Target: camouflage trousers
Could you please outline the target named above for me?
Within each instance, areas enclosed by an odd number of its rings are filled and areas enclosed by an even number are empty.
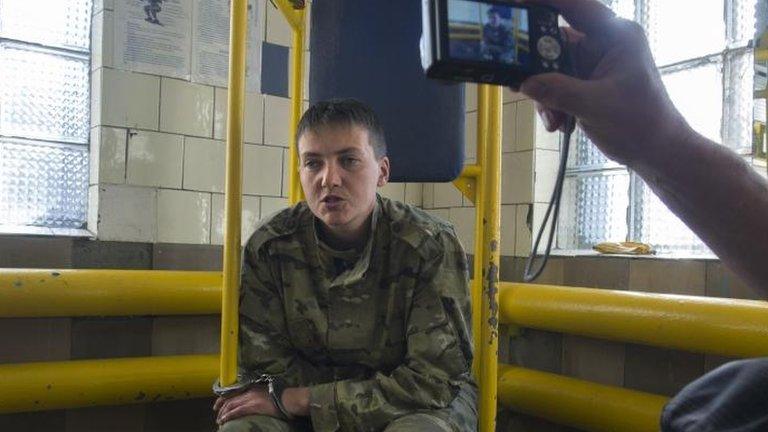
[[[239,418],[228,422],[219,428],[219,432],[312,432],[311,424],[307,421],[303,421],[289,422],[268,416],[256,415],[252,415]],[[446,421],[438,417],[422,413],[416,413],[401,417],[389,424],[384,430],[384,432],[453,432],[454,430]]]
[[[477,388],[472,384],[463,384],[457,396],[447,408],[426,412],[418,412],[400,417],[390,423],[382,432],[477,432]],[[251,415],[232,420],[220,427],[218,432],[313,432],[309,417],[290,422],[272,417],[259,415]]]

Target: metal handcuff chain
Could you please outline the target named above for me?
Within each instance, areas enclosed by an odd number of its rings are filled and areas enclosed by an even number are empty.
[[[233,385],[222,387],[217,379],[213,386],[213,392],[218,396],[226,397],[231,395],[245,392],[257,385],[266,385],[270,399],[284,418],[291,421],[294,417],[286,408],[282,401],[282,396],[286,386],[282,378],[272,375],[268,375],[264,374],[257,377],[241,376],[237,383]]]

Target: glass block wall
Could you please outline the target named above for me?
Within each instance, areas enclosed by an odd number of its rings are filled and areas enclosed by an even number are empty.
[[[603,0],[621,16],[637,21],[644,27],[657,65],[672,100],[693,127],[707,137],[745,155],[751,153],[754,109],[753,90],[755,79],[751,42],[755,34],[758,0]],[[558,235],[558,249],[588,249],[598,242],[631,240],[649,243],[658,251],[697,255],[712,253],[660,200],[636,174],[607,159],[581,131],[576,132],[571,150]]]
[[[14,227],[85,228],[87,208],[89,119],[89,87],[91,0],[2,0],[0,4],[0,112],[0,230],[13,231]]]

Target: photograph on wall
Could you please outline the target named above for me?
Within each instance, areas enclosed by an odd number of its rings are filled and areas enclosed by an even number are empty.
[[[220,87],[227,87],[228,80],[229,60],[230,6],[230,0],[196,0],[194,4],[192,38],[192,81]],[[248,0],[248,27],[246,61],[246,90],[252,92],[259,92],[260,86],[261,40],[259,36],[262,29],[259,20],[257,0]]]
[[[448,0],[449,55],[453,58],[460,60],[501,63],[510,65],[527,63],[529,54],[529,31],[527,9],[511,6],[462,0]]]
[[[115,0],[115,65],[121,69],[184,79],[189,79],[190,75],[192,3],[187,0]]]

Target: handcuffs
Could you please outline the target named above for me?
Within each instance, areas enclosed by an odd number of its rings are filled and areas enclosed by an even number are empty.
[[[244,392],[257,385],[266,385],[269,397],[285,419],[290,420],[294,418],[286,408],[282,401],[282,397],[283,393],[287,387],[285,380],[280,377],[272,375],[263,374],[257,377],[247,376],[240,376],[238,380],[235,384],[228,386],[221,386],[218,380],[213,384],[213,391],[217,396],[226,397],[235,394]]]

